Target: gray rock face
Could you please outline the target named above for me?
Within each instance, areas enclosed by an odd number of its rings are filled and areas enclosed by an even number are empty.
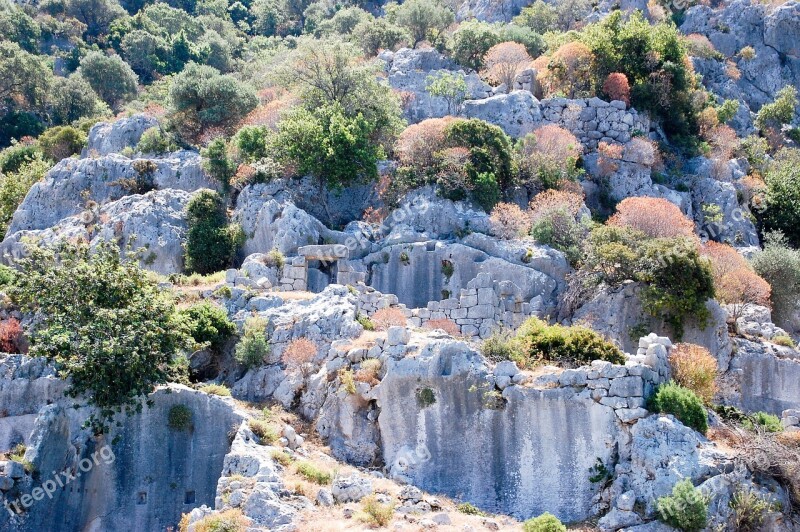
[[[465,20],[473,17],[479,20],[489,22],[510,22],[513,17],[519,14],[522,9],[530,4],[530,0],[464,0],[458,6],[456,10],[456,15],[458,20]]]
[[[89,132],[87,145],[82,156],[103,156],[120,152],[127,147],[135,147],[145,130],[158,126],[158,121],[153,117],[142,114],[137,114],[128,118],[124,118],[111,122],[101,122],[94,125]]]
[[[9,235],[22,230],[46,229],[55,225],[62,219],[79,214],[96,204],[102,205],[121,198],[129,194],[119,180],[136,178],[135,161],[117,154],[97,158],[77,159],[65,159],[58,163],[48,172],[43,180],[33,185],[11,220],[8,231]],[[192,151],[174,152],[165,158],[152,159],[157,168],[153,173],[153,179],[156,189],[173,189],[192,192],[201,188],[215,189],[218,185],[210,180],[202,170],[200,156]]]
[[[4,530],[81,530],[91,527],[111,531],[136,530],[157,530],[176,526],[182,513],[202,504],[212,505],[224,457],[230,447],[227,432],[202,420],[215,419],[223,426],[239,425],[242,418],[228,401],[175,385],[168,394],[163,390],[152,394],[153,406],[144,408],[142,413],[128,418],[122,417],[123,426],[113,432],[108,439],[96,439],[80,426],[88,414],[86,409],[75,410],[70,407],[74,400],[62,398],[40,410],[33,430],[28,439],[27,457],[39,471],[48,472],[42,481],[50,480],[49,471],[80,471],[65,489],[55,489],[51,500],[35,502],[23,516],[12,518],[5,511],[0,518],[0,527]],[[194,428],[181,430],[170,428],[167,422],[170,409],[178,404],[187,406],[192,412]],[[29,493],[34,486],[27,478],[19,480],[22,493]],[[112,444],[110,437],[119,435],[119,441]]]
[[[449,238],[468,231],[490,232],[489,216],[481,209],[466,202],[455,202],[437,195],[433,187],[427,186],[410,192],[402,199],[398,208],[390,214],[384,222],[382,229],[389,234],[385,239],[385,243],[409,242],[440,238]],[[408,230],[421,235],[407,235]]]
[[[759,245],[758,233],[750,217],[749,211],[739,205],[736,189],[732,183],[723,182],[708,178],[699,178],[693,183],[692,190],[693,209],[695,214],[697,223],[710,238],[716,241],[725,242],[737,247]],[[723,218],[719,221],[708,222],[704,219],[703,206],[716,205]]]
[[[480,100],[469,100],[464,103],[463,116],[470,118],[478,118],[501,127],[505,132],[513,137],[521,137],[533,131],[538,123],[542,121],[542,116],[538,100],[528,91],[515,91],[509,94],[501,94]]]
[[[591,514],[591,500],[598,488],[590,482],[586,473],[599,459],[609,460],[617,433],[614,409],[578,397],[573,389],[540,390],[510,386],[499,397],[486,388],[486,370],[479,355],[454,343],[424,349],[418,356],[395,362],[376,391],[381,411],[379,419],[384,459],[394,477],[404,477],[423,489],[460,497],[490,511],[509,513],[521,519],[549,511],[566,521],[582,520]]]
[[[778,6],[765,21],[765,25],[764,40],[765,44],[773,48],[778,52],[794,58],[800,58],[800,4],[796,1],[790,1]]]
[[[462,78],[467,86],[467,101],[477,101],[490,97],[492,88],[475,73],[465,73],[459,70],[442,70],[428,71],[391,71],[388,78],[390,86],[395,89],[412,95],[413,99],[409,106],[404,110],[404,117],[411,123],[416,123],[429,118],[436,118],[458,114],[458,109],[448,108],[447,100],[443,97],[431,95],[427,90],[429,76],[437,77],[442,74],[452,74]]]
[[[56,244],[59,240],[79,238],[94,246],[101,242],[117,242],[122,250],[144,248],[140,261],[143,267],[162,274],[179,273],[183,271],[183,243],[187,228],[185,208],[191,197],[190,193],[179,190],[166,189],[150,192],[144,195],[131,195],[106,204],[95,211],[88,210],[77,216],[71,216],[62,220],[52,227],[44,230],[23,230],[9,235],[0,245],[0,251],[5,260],[20,258],[24,253],[23,239],[27,237],[39,239],[42,245]]]

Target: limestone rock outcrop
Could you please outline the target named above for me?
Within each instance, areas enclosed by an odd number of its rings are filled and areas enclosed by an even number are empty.
[[[121,152],[126,148],[134,148],[145,131],[154,127],[158,127],[158,121],[153,117],[143,114],[135,114],[135,115],[110,122],[101,122],[94,125],[89,131],[87,145],[83,152],[83,156],[97,157]]]

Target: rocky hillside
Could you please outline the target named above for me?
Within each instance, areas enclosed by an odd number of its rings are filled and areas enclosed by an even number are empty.
[[[0,456],[1,531],[170,531],[475,530],[663,532],[667,531],[800,531],[800,250],[800,3],[744,1],[678,4],[576,0],[330,2],[326,0],[174,1],[69,0],[13,3],[0,9]]]

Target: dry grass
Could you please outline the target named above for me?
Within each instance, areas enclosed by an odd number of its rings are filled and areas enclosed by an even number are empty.
[[[683,343],[678,343],[674,347],[669,357],[669,363],[672,370],[674,380],[679,384],[695,392],[706,404],[710,404],[717,390],[716,380],[717,374],[717,365],[716,358],[706,349],[698,345]]]

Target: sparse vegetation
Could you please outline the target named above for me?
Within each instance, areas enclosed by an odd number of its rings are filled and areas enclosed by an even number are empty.
[[[698,532],[706,527],[708,518],[708,502],[705,496],[693,486],[691,480],[687,479],[677,483],[673,488],[672,495],[658,498],[657,505],[659,519],[671,526],[686,532]]]
[[[703,434],[708,430],[708,424],[707,415],[701,400],[693,391],[671,382],[660,386],[650,400],[649,410],[675,415],[674,416],[685,425]]]
[[[225,397],[231,397],[231,391],[227,386],[220,384],[210,383],[212,384],[201,385],[198,389],[203,392],[208,394],[220,396]]]
[[[248,368],[258,366],[264,364],[266,357],[271,353],[271,348],[268,342],[266,330],[268,323],[262,318],[252,316],[245,321],[243,335],[236,347],[235,353],[235,357],[238,362]]]
[[[184,430],[192,426],[193,415],[191,409],[185,405],[179,404],[170,408],[168,415],[168,425],[172,428],[178,430]]]
[[[280,437],[277,429],[270,424],[269,421],[261,419],[249,419],[248,424],[251,430],[259,439],[259,443],[263,445],[273,445]]]
[[[301,461],[296,463],[295,467],[298,474],[299,474],[307,480],[320,485],[327,485],[331,483],[332,479],[332,474],[328,471],[321,469],[313,463],[306,461]]]
[[[392,520],[394,513],[394,503],[380,503],[375,495],[370,495],[361,500],[361,507],[363,514],[363,520],[371,525],[381,527],[386,527]]]
[[[673,377],[676,383],[694,392],[706,404],[710,404],[716,391],[717,361],[706,348],[693,344],[679,343],[674,346],[670,353],[669,360]]]

